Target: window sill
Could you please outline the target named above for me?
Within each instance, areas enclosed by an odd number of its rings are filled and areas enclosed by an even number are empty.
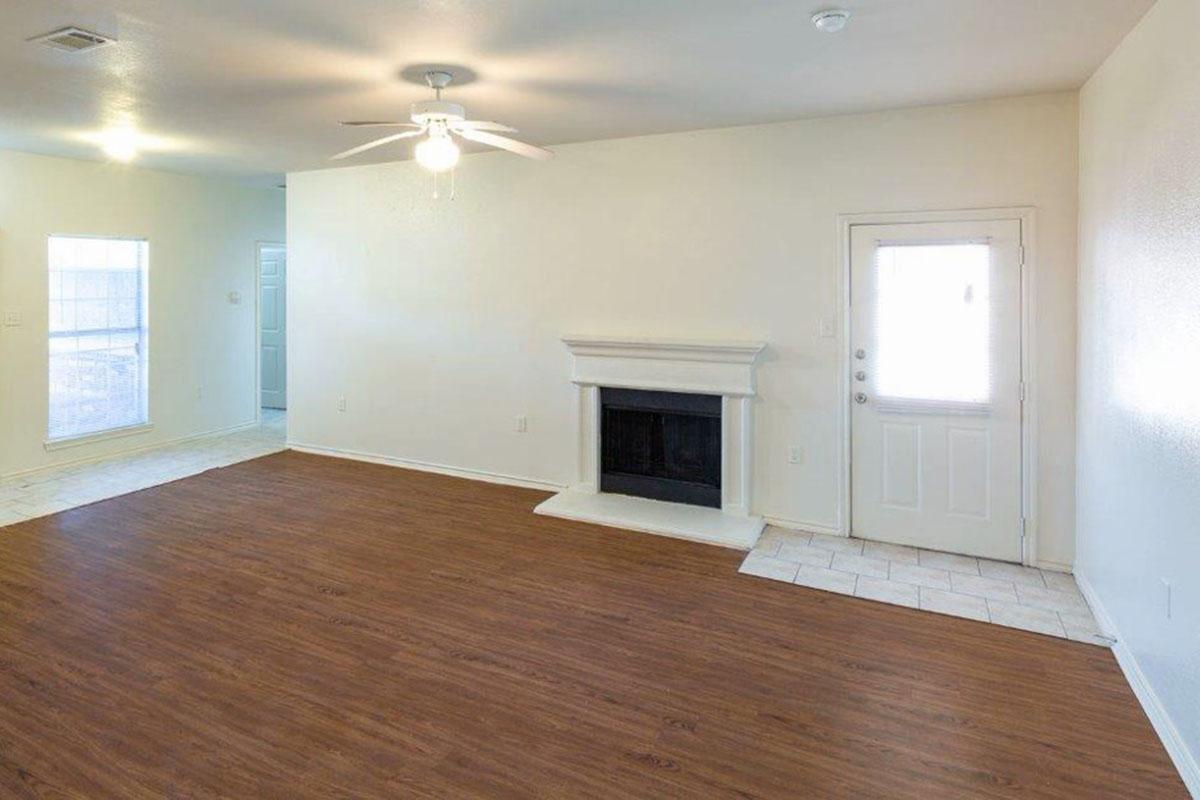
[[[154,427],[152,423],[147,423],[118,428],[85,435],[48,440],[44,442],[45,451],[52,451],[90,444],[103,441],[137,435],[151,431]]]

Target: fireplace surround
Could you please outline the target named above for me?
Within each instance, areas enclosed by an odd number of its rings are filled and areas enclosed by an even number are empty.
[[[576,476],[569,488],[537,506],[537,513],[742,548],[752,546],[763,526],[762,518],[751,514],[751,475],[753,436],[752,411],[755,392],[754,367],[765,342],[629,338],[600,336],[569,336],[563,338],[572,356],[571,381],[577,388]],[[604,391],[635,389],[651,395],[702,396],[710,426],[715,409],[720,442],[718,479],[706,505],[635,496],[605,486],[603,451]],[[695,477],[684,469],[684,477]]]

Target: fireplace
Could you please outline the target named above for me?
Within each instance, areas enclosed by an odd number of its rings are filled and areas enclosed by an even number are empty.
[[[715,508],[721,508],[721,396],[603,387],[601,393],[600,491]]]
[[[754,366],[765,342],[663,339],[571,335],[563,338],[572,355],[569,379],[576,387],[575,473],[568,487],[534,508],[540,514],[746,549],[757,540],[765,521],[752,513]]]

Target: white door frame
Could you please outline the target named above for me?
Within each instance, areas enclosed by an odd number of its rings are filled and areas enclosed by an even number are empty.
[[[1023,530],[1021,548],[1023,564],[1033,566],[1038,564],[1037,495],[1037,456],[1036,307],[1037,295],[1036,208],[1018,207],[927,211],[842,214],[838,216],[838,291],[842,320],[841,332],[838,424],[842,438],[838,507],[838,530],[848,537],[851,531],[851,445],[850,404],[852,400],[850,306],[851,233],[854,226],[873,225],[1013,220],[1019,221],[1021,234],[1021,312],[1020,354],[1023,397],[1021,416],[1021,510]]]
[[[262,419],[261,344],[261,257],[263,248],[276,247],[286,250],[286,243],[267,240],[259,240],[255,242],[254,275],[255,297],[255,332],[254,336],[255,348],[254,400],[255,406],[255,421],[261,425]]]

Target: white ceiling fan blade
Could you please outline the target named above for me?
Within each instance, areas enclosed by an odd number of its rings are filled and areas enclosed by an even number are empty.
[[[514,133],[518,130],[513,127],[492,121],[466,120],[456,121],[450,123],[451,129],[477,130],[507,133]]]
[[[519,155],[540,160],[548,160],[554,155],[551,151],[502,136],[478,130],[463,129],[455,132],[463,138],[483,144],[512,152]]]
[[[344,126],[357,127],[395,127],[420,128],[421,126],[408,122],[392,121],[343,121],[339,123]]]
[[[419,129],[404,132],[384,137],[356,147],[333,156],[331,160],[340,160],[366,151],[401,139],[408,138],[420,135],[424,132],[423,129]]]

